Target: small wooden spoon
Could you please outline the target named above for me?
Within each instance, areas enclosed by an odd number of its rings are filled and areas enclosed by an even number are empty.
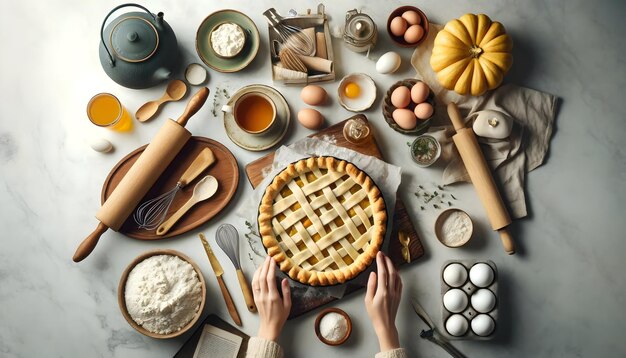
[[[183,81],[179,80],[174,80],[169,82],[164,95],[160,99],[148,102],[143,105],[137,110],[136,115],[136,119],[141,122],[144,122],[152,118],[157,112],[162,104],[171,101],[177,101],[183,98],[187,91],[187,85]]]
[[[217,192],[218,186],[218,182],[216,178],[208,174],[195,185],[192,195],[185,204],[168,219],[159,226],[156,231],[156,234],[160,236],[165,235],[178,221],[184,215],[195,205],[200,202],[210,198]]]

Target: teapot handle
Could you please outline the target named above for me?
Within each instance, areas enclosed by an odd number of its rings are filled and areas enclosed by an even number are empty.
[[[104,31],[106,23],[109,17],[116,11],[121,8],[131,6],[139,7],[148,13],[156,22],[156,16],[149,11],[148,9],[141,5],[133,3],[128,3],[117,6],[110,11],[106,16],[102,24],[100,34],[101,32],[101,40],[104,47],[109,57],[110,62],[111,66],[115,66],[115,61],[104,39]]]

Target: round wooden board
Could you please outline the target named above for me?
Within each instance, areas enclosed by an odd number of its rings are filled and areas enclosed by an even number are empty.
[[[230,201],[237,190],[239,179],[239,171],[237,162],[234,156],[225,146],[218,142],[208,138],[193,136],[185,145],[165,171],[141,201],[139,205],[145,201],[158,196],[173,188],[180,177],[204,147],[212,149],[217,161],[193,181],[177,193],[167,215],[166,219],[179,209],[192,195],[194,187],[198,180],[207,175],[213,175],[218,181],[219,185],[217,193],[209,199],[199,203],[189,210],[167,234],[162,236],[156,235],[154,230],[139,229],[131,215],[122,226],[119,231],[125,235],[136,239],[147,240],[153,240],[173,237],[190,231],[202,225],[218,214]],[[107,199],[147,146],[145,145],[125,156],[112,170],[106,179],[102,189],[101,198],[102,204]]]

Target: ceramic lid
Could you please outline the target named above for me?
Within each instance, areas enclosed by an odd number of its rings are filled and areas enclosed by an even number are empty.
[[[159,41],[159,37],[156,29],[152,23],[142,17],[131,16],[123,19],[116,23],[111,32],[110,39],[110,46],[118,58],[128,62],[139,62],[144,61],[151,57],[157,49]]]

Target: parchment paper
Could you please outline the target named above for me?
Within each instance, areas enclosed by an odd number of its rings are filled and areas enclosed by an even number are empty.
[[[303,139],[288,146],[282,146],[277,150],[270,170],[264,174],[264,180],[259,184],[238,214],[243,218],[251,223],[256,229],[257,225],[258,208],[265,189],[277,174],[288,165],[301,159],[313,156],[331,156],[351,162],[370,176],[382,192],[388,215],[386,236],[383,245],[383,252],[387,249],[393,218],[397,190],[401,180],[401,168],[387,163],[375,157],[367,156],[352,150],[334,145],[334,138],[326,136],[323,140],[308,138]],[[346,284],[323,287],[313,287],[301,284],[290,279],[289,281],[292,291],[292,296],[300,297],[306,302],[306,298],[324,296],[331,296],[337,298],[343,297],[347,285],[354,285],[365,286],[371,267]],[[265,251],[259,239],[258,246],[261,251]],[[289,277],[283,273],[279,272],[279,278]]]

